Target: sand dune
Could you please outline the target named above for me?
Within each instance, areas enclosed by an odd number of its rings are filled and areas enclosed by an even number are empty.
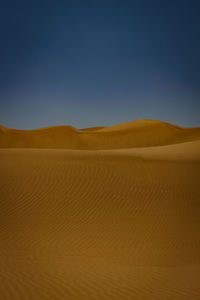
[[[82,131],[98,131],[102,129],[107,128],[103,126],[98,126],[94,127],[91,127],[79,129]]]
[[[90,150],[130,148],[137,147],[144,147],[165,145],[190,141],[199,140],[200,138],[200,127],[181,127],[164,122],[155,120],[137,120],[109,127],[94,127],[92,128],[79,130],[71,126],[58,126],[48,127],[32,130],[19,130],[6,128],[2,126],[0,128],[0,148],[53,148],[76,149],[86,149]]]
[[[13,130],[1,127],[1,147],[42,147],[53,146],[70,147],[71,143],[79,149],[90,146],[89,150],[45,149],[0,149],[0,299],[11,300],[84,300],[113,300],[200,300],[200,190],[199,186],[200,158],[199,128],[184,128],[157,121],[145,121],[140,120],[110,127],[84,131],[82,142],[75,140],[83,134],[72,127],[54,127],[29,131]],[[90,151],[97,148],[108,149],[104,150]],[[59,143],[56,137],[59,132]],[[70,141],[63,140],[67,136]],[[116,141],[117,135],[120,141]]]

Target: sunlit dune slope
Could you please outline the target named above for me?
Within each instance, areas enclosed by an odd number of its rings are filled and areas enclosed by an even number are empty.
[[[113,300],[200,300],[200,190],[199,185],[200,163],[200,140],[173,145],[128,149],[89,151],[58,149],[0,149],[0,298],[4,300]]]
[[[141,120],[133,121],[109,127],[97,127],[79,130],[71,126],[57,126],[41,128],[40,129],[28,130],[10,129],[3,126],[0,127],[0,148],[52,148],[75,149],[86,149],[90,150],[105,149],[115,149],[139,147],[143,147],[164,145],[180,143],[189,141],[200,140],[200,127],[181,127],[164,122],[155,120],[150,120]]]

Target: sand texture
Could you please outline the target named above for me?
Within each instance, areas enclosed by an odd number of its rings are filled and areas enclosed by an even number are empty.
[[[7,300],[122,300],[200,300],[200,128],[183,128],[159,121],[147,120],[140,120],[109,127],[101,127],[79,130],[72,127],[60,126],[34,130],[21,130],[9,129],[1,126],[0,132],[0,299]]]

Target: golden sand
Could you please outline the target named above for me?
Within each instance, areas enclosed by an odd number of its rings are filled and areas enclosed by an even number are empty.
[[[114,299],[119,300],[200,300],[200,128],[183,128],[159,121],[147,120],[140,120],[114,126],[80,130],[65,125],[34,130],[18,130],[0,127],[0,213],[0,299],[4,300],[94,300]]]
[[[31,130],[25,130],[11,129],[1,126],[0,127],[0,148],[51,148],[85,150],[93,150],[114,149],[157,146],[173,144],[196,140],[200,140],[200,127],[181,127],[164,122],[155,120],[137,120],[109,127],[96,127],[83,129],[79,130],[71,126],[55,126],[42,128]]]

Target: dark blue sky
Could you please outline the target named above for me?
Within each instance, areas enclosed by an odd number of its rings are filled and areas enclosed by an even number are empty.
[[[142,0],[138,1],[86,0],[57,1],[47,0],[15,0],[3,0],[0,5],[0,123],[8,127],[23,128],[32,128],[50,125],[63,124],[70,124],[79,128],[98,125],[110,125],[140,118],[150,118],[159,119],[186,126],[200,125],[200,23],[199,19],[200,1],[178,1]]]

